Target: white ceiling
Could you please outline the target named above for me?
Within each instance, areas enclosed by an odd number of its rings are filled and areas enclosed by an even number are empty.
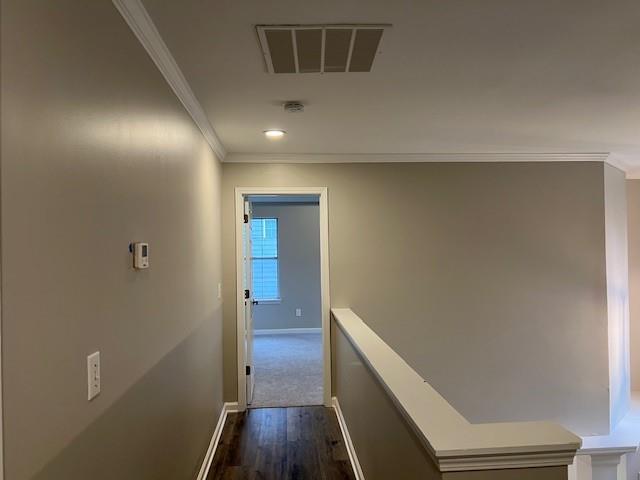
[[[634,0],[424,0],[418,1],[346,0],[223,0],[144,0],[144,4],[226,148],[231,153],[362,154],[455,153],[564,153],[611,152],[612,162],[631,170],[640,169],[640,1]],[[253,25],[288,23],[390,23],[394,26],[386,32],[372,73],[339,73],[288,75],[267,75]],[[282,109],[283,101],[302,100],[307,106],[303,114],[287,114]],[[267,140],[261,132],[267,128],[284,128],[289,134],[281,141]]]

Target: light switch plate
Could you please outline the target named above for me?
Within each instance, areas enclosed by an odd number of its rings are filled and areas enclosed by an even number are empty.
[[[222,284],[220,283],[218,283],[217,294],[217,298],[220,299],[222,298]]]
[[[295,314],[296,312],[296,317],[301,317],[302,315],[302,310],[299,308],[297,308]]]
[[[94,398],[99,394],[101,389],[100,382],[100,352],[95,352],[87,357],[88,391],[88,400],[92,400]]]

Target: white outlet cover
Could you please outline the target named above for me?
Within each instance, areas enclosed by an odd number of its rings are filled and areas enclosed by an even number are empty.
[[[302,310],[299,308],[297,308],[296,311],[296,317],[301,317],[302,315]]]
[[[100,392],[101,388],[100,379],[100,353],[99,351],[92,354],[87,357],[87,365],[88,397],[89,401],[96,397]]]

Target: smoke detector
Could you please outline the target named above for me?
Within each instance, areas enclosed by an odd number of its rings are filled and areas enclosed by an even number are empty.
[[[300,113],[304,111],[304,105],[302,102],[296,101],[287,101],[289,102],[285,102],[283,106],[285,111],[289,113]]]

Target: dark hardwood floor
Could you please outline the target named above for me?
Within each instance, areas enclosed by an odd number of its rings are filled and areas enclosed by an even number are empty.
[[[245,412],[229,414],[208,475],[207,480],[314,480],[355,479],[344,442],[334,410],[320,406],[308,407],[270,408],[249,409]]]

